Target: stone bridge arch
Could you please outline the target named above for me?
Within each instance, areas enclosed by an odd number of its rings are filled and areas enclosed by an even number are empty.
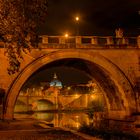
[[[83,50],[76,50],[72,49],[70,50],[61,50],[49,53],[44,55],[37,58],[25,67],[18,75],[10,87],[7,93],[6,101],[5,102],[5,106],[4,119],[12,119],[13,117],[13,112],[16,100],[18,96],[20,90],[23,85],[30,76],[40,68],[52,62],[65,59],[71,58],[76,59],[80,59],[84,61],[91,62],[89,63],[95,65],[94,69],[98,68],[97,74],[95,78],[97,78],[97,81],[105,92],[106,101],[108,106],[108,110],[111,115],[112,110],[111,107],[114,104],[121,106],[115,110],[121,110],[126,115],[128,115],[134,111],[135,111],[135,102],[133,90],[130,83],[124,73],[114,64],[109,60],[98,53],[94,52],[88,52],[88,53]],[[91,74],[93,70],[91,65],[91,67]],[[98,74],[98,71],[102,72]],[[103,77],[105,81],[102,80]],[[91,76],[93,76],[92,73]],[[117,89],[117,90],[114,89],[118,88]],[[110,84],[105,84],[108,83]]]

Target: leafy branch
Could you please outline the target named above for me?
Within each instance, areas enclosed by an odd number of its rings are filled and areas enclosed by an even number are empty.
[[[43,23],[45,18],[47,14],[47,0],[0,0],[0,36],[3,42],[4,42],[5,54],[7,56],[9,63],[9,67],[7,68],[8,72],[8,74],[13,74],[19,71],[20,67],[21,60],[23,59],[23,53],[26,53],[30,51],[32,47],[37,47],[38,45],[38,36],[37,29],[38,31],[38,26]]]

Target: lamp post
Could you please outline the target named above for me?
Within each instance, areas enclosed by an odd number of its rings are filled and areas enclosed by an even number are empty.
[[[80,35],[79,34],[79,20],[80,20],[78,16],[75,17],[76,27],[76,36]]]

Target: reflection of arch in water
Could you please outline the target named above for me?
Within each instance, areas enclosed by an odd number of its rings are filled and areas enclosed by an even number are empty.
[[[47,113],[37,112],[33,114],[33,118],[41,120],[44,120],[48,122],[52,122],[54,119],[54,114],[52,113]]]
[[[14,110],[14,112],[22,112],[27,111],[27,106],[23,101],[17,100],[16,103]]]

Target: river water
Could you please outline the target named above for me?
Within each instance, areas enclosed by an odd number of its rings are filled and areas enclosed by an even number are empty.
[[[56,127],[62,127],[71,129],[76,130],[77,130],[84,124],[85,124],[89,125],[90,123],[91,122],[88,114],[83,112],[74,113],[70,112],[66,113],[47,113],[49,112],[44,113],[40,112],[36,112],[36,113],[30,115],[28,114],[16,114],[15,112],[14,117],[18,119],[19,119],[23,118],[22,119],[26,118],[27,119],[33,119],[42,120],[46,122],[49,126]]]

